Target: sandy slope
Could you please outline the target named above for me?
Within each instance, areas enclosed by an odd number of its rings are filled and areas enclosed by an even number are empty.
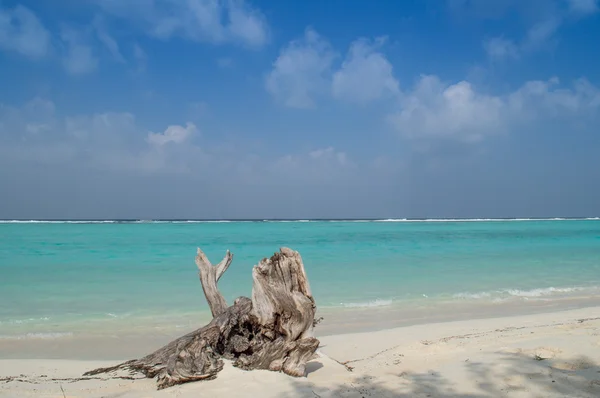
[[[230,397],[503,397],[600,397],[600,307],[584,309],[544,314],[420,325],[375,332],[329,336],[322,339],[321,357],[310,364],[307,378],[296,379],[268,371],[245,372],[228,365],[216,380],[188,384],[156,392],[153,380],[99,379],[78,379],[85,370],[106,365],[112,362],[59,360],[0,360],[0,397]]]

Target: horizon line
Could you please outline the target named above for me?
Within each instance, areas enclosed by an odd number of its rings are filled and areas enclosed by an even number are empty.
[[[216,222],[220,221],[239,222],[259,222],[282,221],[296,222],[319,221],[378,221],[383,222],[387,221],[391,222],[395,221],[399,222],[406,221],[540,221],[581,220],[593,220],[600,219],[598,216],[579,216],[577,217],[441,217],[423,218],[419,217],[401,218],[229,218],[151,218],[147,219],[141,218],[6,218],[0,219],[0,222],[107,222],[136,222],[140,223],[147,222]]]

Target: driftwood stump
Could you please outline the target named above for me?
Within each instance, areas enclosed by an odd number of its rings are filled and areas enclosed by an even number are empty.
[[[140,359],[131,360],[113,367],[96,369],[85,373],[84,376],[123,370],[143,373],[148,378],[157,377],[158,389],[196,380],[214,379],[223,366],[223,358],[232,360],[234,366],[247,370],[264,369],[283,372],[294,377],[305,376],[305,364],[314,356],[320,341],[312,336],[316,308],[300,254],[288,248],[283,248],[269,259],[264,259],[252,269],[253,285],[252,298],[240,297],[229,308],[217,287],[217,281],[230,266],[233,256],[228,250],[224,259],[214,267],[199,248],[196,260],[203,289],[213,316],[209,324],[177,339],[156,351]]]

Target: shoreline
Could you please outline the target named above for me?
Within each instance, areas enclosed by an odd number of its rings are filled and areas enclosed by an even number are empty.
[[[66,396],[170,397],[176,395],[181,397],[204,396],[253,396],[346,397],[369,396],[397,397],[490,397],[502,395],[514,397],[542,396],[547,397],[594,397],[600,394],[600,306],[523,315],[516,315],[444,322],[433,322],[376,331],[321,336],[320,357],[309,363],[307,377],[298,379],[267,371],[242,371],[227,364],[216,380],[185,384],[156,392],[153,380],[75,379],[91,368],[113,364],[115,361],[39,359],[0,359],[0,396],[60,396],[62,386]],[[129,359],[126,354],[119,359]]]
[[[338,308],[333,311],[323,310],[318,316],[329,316],[329,321],[325,318],[323,325],[319,325],[319,336],[325,336],[366,332],[375,332],[403,327],[462,321],[470,321],[519,316],[532,316],[550,313],[589,308],[600,307],[600,297],[584,297],[572,296],[570,297],[518,300],[499,302],[488,302],[476,301],[436,303],[428,306],[416,306],[410,309],[403,306],[372,307],[362,308]]]
[[[209,316],[203,313],[198,318],[195,313],[182,317],[175,316],[160,318],[152,322],[153,317],[139,318],[128,318],[106,321],[97,320],[91,323],[83,322],[79,323],[88,327],[84,330],[71,330],[62,326],[56,328],[30,332],[26,335],[0,335],[0,358],[9,359],[101,360],[118,360],[143,356],[184,334],[201,327],[210,321]],[[318,338],[359,333],[369,333],[408,327],[457,322],[474,322],[488,319],[507,318],[518,316],[536,316],[573,310],[600,307],[600,297],[578,297],[572,296],[552,299],[517,300],[506,302],[475,301],[435,303],[404,303],[398,305],[358,308],[345,308],[341,307],[318,309],[316,317],[324,317],[314,331]]]

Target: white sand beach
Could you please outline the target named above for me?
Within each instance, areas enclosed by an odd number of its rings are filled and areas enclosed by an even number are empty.
[[[227,364],[215,380],[190,383],[157,391],[154,381],[134,374],[134,379],[112,379],[106,376],[85,378],[80,375],[87,370],[113,364],[117,361],[97,361],[18,359],[0,360],[0,397],[145,397],[431,397],[600,397],[600,306],[581,309],[538,314],[415,325],[373,332],[325,336],[321,338],[320,357],[309,363],[307,378],[296,378],[268,371],[242,371]]]

